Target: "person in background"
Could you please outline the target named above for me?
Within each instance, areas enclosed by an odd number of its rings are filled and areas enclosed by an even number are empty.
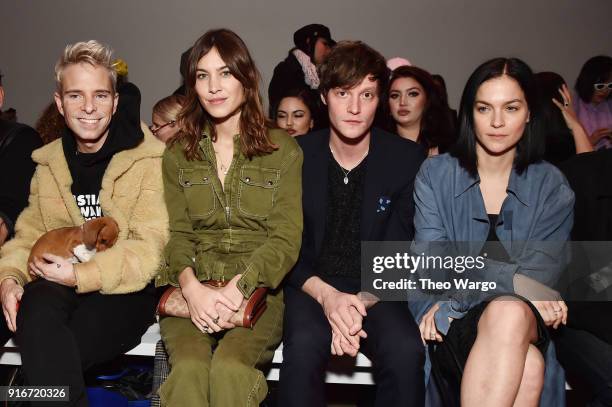
[[[179,71],[181,79],[181,84],[173,93],[173,95],[177,95],[186,96],[186,92],[185,83],[186,79],[189,56],[193,47],[189,47],[188,49],[184,51],[181,55],[179,67]]]
[[[316,101],[312,100],[312,93],[305,88],[290,90],[284,94],[278,105],[273,110],[274,115],[272,118],[280,128],[285,129],[290,135],[295,137],[310,132],[315,126],[313,112],[316,107]]]
[[[391,72],[396,69],[402,66],[412,66],[412,64],[408,59],[401,57],[393,57],[389,59],[388,59],[386,63],[388,68]]]
[[[428,155],[436,155],[447,151],[454,141],[455,132],[451,118],[448,111],[448,106],[443,100],[430,74],[423,69],[413,66],[400,66],[392,72],[387,93],[388,97],[388,106],[390,113],[390,122],[389,129],[402,137],[419,143],[428,151]]]
[[[612,279],[610,279],[610,243],[612,239],[612,177],[606,176],[612,173],[612,149],[605,149],[594,152],[576,155],[558,166],[566,177],[576,196],[576,202],[574,208],[574,225],[571,233],[574,250],[571,259],[576,259],[575,264],[570,264],[570,278],[566,280],[569,314],[568,324],[553,335],[559,360],[568,373],[568,381],[572,388],[584,388],[587,384],[588,407],[603,407],[612,406],[612,325],[609,320],[612,313]]]
[[[31,158],[32,152],[43,145],[43,141],[36,131],[27,125],[0,119],[0,247],[15,234],[15,223],[22,210],[27,206],[30,189],[30,183],[36,165]],[[2,83],[2,77],[0,73],[0,110],[4,104],[5,92]],[[1,341],[4,337],[0,335],[0,341],[2,345],[7,340]]]
[[[545,159],[557,166],[562,162],[577,154],[593,151],[593,148],[585,131],[573,110],[571,96],[568,88],[562,77],[558,74],[553,72],[540,72],[535,75],[535,83],[539,93],[541,115],[546,141]]]
[[[44,143],[47,144],[61,136],[65,129],[65,120],[59,111],[55,102],[53,101],[45,108],[35,124],[35,128],[40,135]]]
[[[316,103],[317,109],[313,112],[315,120],[320,126],[325,126],[327,115],[320,101],[319,95],[317,91],[320,83],[317,68],[325,59],[336,42],[332,39],[329,28],[320,24],[309,24],[296,31],[293,36],[295,47],[290,50],[286,58],[275,67],[268,89],[269,117],[274,117],[274,107],[278,105],[284,94],[287,90],[305,88],[312,94],[312,98]]]
[[[116,71],[117,75],[117,88],[120,89],[124,84],[129,83],[129,76],[128,78],[129,68],[127,62],[120,58],[118,58],[113,61],[112,66],[115,71]]]
[[[574,109],[579,120],[585,129],[592,145],[597,149],[608,148],[612,147],[612,57],[601,55],[590,58],[583,66],[575,83],[575,89],[577,96],[574,100]]]
[[[191,318],[165,317],[160,320],[161,335],[168,353],[171,371],[158,392],[163,406],[202,406],[225,407],[257,406],[266,398],[267,388],[263,368],[271,361],[282,336],[283,295],[280,285],[298,257],[302,231],[301,182],[302,153],[296,141],[283,130],[275,129],[265,116],[259,93],[259,74],[244,41],[232,31],[220,29],[208,31],[195,42],[190,56],[186,81],[187,100],[179,118],[181,130],[164,153],[163,162],[164,195],[170,216],[170,240],[165,250],[165,283],[180,287],[188,306]],[[267,307],[253,328],[237,327],[230,322],[232,316],[258,287],[268,287]],[[200,282],[207,280],[228,282],[217,291]]]
[[[531,70],[523,61],[513,58],[497,58],[481,64],[469,78],[461,98],[459,138],[450,153],[429,158],[421,167],[415,181],[415,245],[426,245],[431,242],[482,242],[478,245],[472,244],[461,255],[486,256],[484,277],[497,283],[496,295],[480,297],[461,289],[440,301],[432,297],[422,301],[411,301],[410,306],[419,324],[422,339],[435,346],[432,370],[450,384],[452,392],[440,388],[443,397],[457,395],[464,407],[563,406],[565,398],[564,374],[555,357],[554,347],[549,338],[548,327],[555,328],[567,323],[567,307],[557,292],[549,288],[555,284],[566,264],[563,249],[572,228],[574,195],[564,176],[557,168],[542,160],[544,138],[540,131],[537,96]],[[436,377],[436,384],[441,388],[443,382]],[[528,246],[516,242],[533,242]]]
[[[448,95],[446,83],[443,77],[439,74],[433,74],[432,77],[434,81],[441,93],[444,102],[448,108],[452,119],[454,129],[458,129],[458,118],[457,111],[451,108],[448,101]]]
[[[4,120],[4,121],[16,123],[17,121],[17,113],[16,109],[12,108],[6,109],[8,110],[2,111],[0,108],[0,120]]]
[[[179,131],[179,127],[177,122],[178,116],[186,101],[186,97],[181,95],[176,94],[174,95],[168,96],[160,100],[154,105],[152,115],[152,124],[149,128],[153,134],[161,141],[166,143],[175,136]]]

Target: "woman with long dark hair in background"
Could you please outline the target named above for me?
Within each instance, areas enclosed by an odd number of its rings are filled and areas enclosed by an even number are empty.
[[[578,119],[572,105],[571,95],[565,82],[559,74],[552,72],[540,72],[535,75],[535,82],[540,98],[540,109],[546,141],[545,146],[545,160],[557,165],[577,154],[593,151],[593,148],[585,131]]]
[[[412,66],[400,66],[393,71],[389,82],[388,97],[388,105],[392,121],[389,126],[389,130],[398,134],[402,137],[420,143],[428,152],[430,156],[445,152],[453,144],[455,137],[455,132],[452,118],[445,102],[431,75],[426,71],[420,68]]]

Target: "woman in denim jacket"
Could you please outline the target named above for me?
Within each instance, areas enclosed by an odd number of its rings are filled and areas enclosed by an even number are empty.
[[[517,59],[498,58],[484,63],[470,76],[462,97],[460,112],[461,125],[458,143],[450,153],[428,159],[422,166],[415,182],[415,246],[434,241],[469,242],[470,255],[481,255],[490,241],[499,241],[498,250],[489,250],[484,276],[497,284],[497,294],[484,299],[459,291],[442,301],[431,300],[410,303],[424,340],[436,344],[434,366],[451,386],[460,391],[461,406],[564,406],[564,374],[554,355],[547,331],[567,322],[567,307],[555,291],[547,287],[553,286],[565,264],[563,244],[568,238],[572,226],[574,195],[563,175],[553,166],[541,160],[543,136],[538,130],[538,118],[532,85],[532,72],[525,63]]]
[[[281,339],[283,312],[282,290],[277,287],[297,260],[302,235],[301,178],[302,154],[295,140],[282,130],[270,130],[264,115],[258,91],[259,75],[244,42],[230,30],[212,30],[196,41],[189,58],[189,75],[186,79],[187,101],[177,120],[182,129],[162,158],[165,196],[170,220],[170,240],[165,250],[167,283],[180,286],[192,318],[165,317],[160,322],[161,334],[168,352],[172,372],[159,390],[162,405],[181,406],[257,406],[267,395],[266,381],[261,369],[270,362]],[[268,287],[267,308],[252,329],[234,326],[230,321],[234,312],[259,287]],[[200,283],[205,280],[230,282],[217,291]]]

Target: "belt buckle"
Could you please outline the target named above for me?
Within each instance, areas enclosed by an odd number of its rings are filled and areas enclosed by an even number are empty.
[[[217,288],[220,288],[225,286],[225,281],[223,280],[209,280],[208,283],[210,285]]]

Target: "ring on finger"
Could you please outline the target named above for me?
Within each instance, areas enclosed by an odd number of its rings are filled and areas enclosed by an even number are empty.
[[[436,338],[436,334],[435,332],[431,332],[430,334],[430,338],[431,340],[435,340]]]
[[[215,324],[219,323],[218,322],[220,317],[218,316],[211,321]]]

